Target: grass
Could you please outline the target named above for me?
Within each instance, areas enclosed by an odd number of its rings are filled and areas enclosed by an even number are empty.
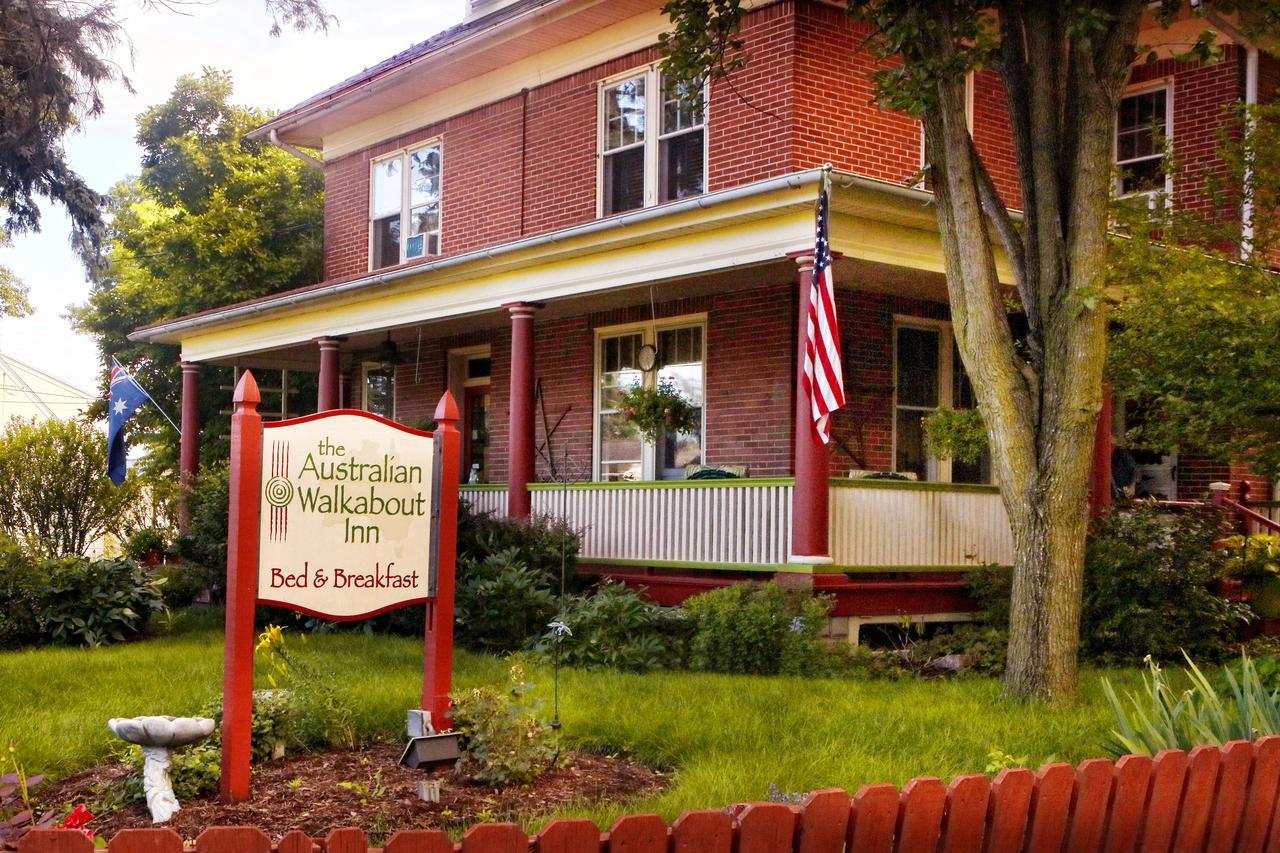
[[[852,790],[868,782],[902,783],[917,775],[943,776],[981,771],[993,746],[1036,765],[1052,757],[1072,762],[1099,755],[1111,721],[1098,676],[1127,687],[1139,679],[1134,671],[1085,671],[1080,702],[1061,709],[1000,702],[998,682],[988,679],[873,681],[671,673],[639,675],[609,672],[564,671],[561,676],[563,734],[569,746],[603,752],[624,751],[675,773],[672,786],[652,799],[602,809],[567,805],[557,815],[588,816],[605,827],[622,812],[655,811],[670,820],[685,810],[763,798],[770,782],[785,791],[801,792],[828,786]],[[221,674],[221,629],[189,619],[170,633],[141,643],[91,650],[49,648],[0,654],[0,743],[14,741],[27,770],[61,776],[94,765],[109,756],[116,742],[104,724],[108,717],[151,713],[192,714],[219,694]],[[415,639],[346,633],[311,636],[307,653],[328,670],[350,677],[345,687],[361,737],[396,741],[402,737],[405,710],[416,703],[421,691],[421,642]],[[503,680],[507,664],[494,657],[459,653],[454,680],[459,687]],[[551,670],[535,666],[529,676],[550,717]]]

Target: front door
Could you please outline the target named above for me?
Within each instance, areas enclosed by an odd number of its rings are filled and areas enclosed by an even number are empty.
[[[490,397],[488,385],[466,387],[464,395],[464,432],[462,444],[462,473],[468,483],[487,483],[487,452],[489,440],[487,418]]]

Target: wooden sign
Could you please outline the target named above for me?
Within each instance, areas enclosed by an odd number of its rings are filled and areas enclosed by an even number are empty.
[[[453,397],[446,391],[436,408],[436,433],[424,433],[362,411],[338,410],[265,425],[257,411],[260,395],[256,381],[247,370],[235,389],[231,429],[230,486],[220,799],[225,805],[249,798],[255,628],[254,615],[258,603],[274,604],[332,620],[359,620],[402,605],[426,602],[422,705],[436,731],[447,730],[452,673],[455,554],[460,453],[459,414]]]
[[[365,412],[334,411],[265,425],[261,482],[262,507],[259,523],[258,600],[329,619],[349,620],[366,618],[398,606],[426,601],[433,593],[434,579],[432,536],[434,437]]]

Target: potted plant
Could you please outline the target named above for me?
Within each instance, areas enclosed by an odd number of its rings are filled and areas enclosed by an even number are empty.
[[[943,407],[924,417],[923,424],[927,449],[936,457],[969,464],[979,461],[988,448],[988,437],[984,422],[977,409],[955,409]]]
[[[676,432],[690,432],[697,427],[698,411],[682,394],[672,381],[663,378],[651,387],[638,385],[622,392],[619,397],[618,408],[623,415],[636,429],[646,441],[655,442],[663,431]]]

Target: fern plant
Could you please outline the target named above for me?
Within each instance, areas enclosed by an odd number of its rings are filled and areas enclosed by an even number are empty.
[[[1269,690],[1253,660],[1243,654],[1239,667],[1225,668],[1222,673],[1223,689],[1217,688],[1185,653],[1188,666],[1183,672],[1189,687],[1178,689],[1157,662],[1148,658],[1149,673],[1144,674],[1142,688],[1126,693],[1127,702],[1122,701],[1109,681],[1103,678],[1103,690],[1116,722],[1106,749],[1116,755],[1131,753],[1151,755],[1168,748],[1188,749],[1201,744],[1221,745],[1233,740],[1251,740],[1262,736],[1280,733],[1280,687]]]

